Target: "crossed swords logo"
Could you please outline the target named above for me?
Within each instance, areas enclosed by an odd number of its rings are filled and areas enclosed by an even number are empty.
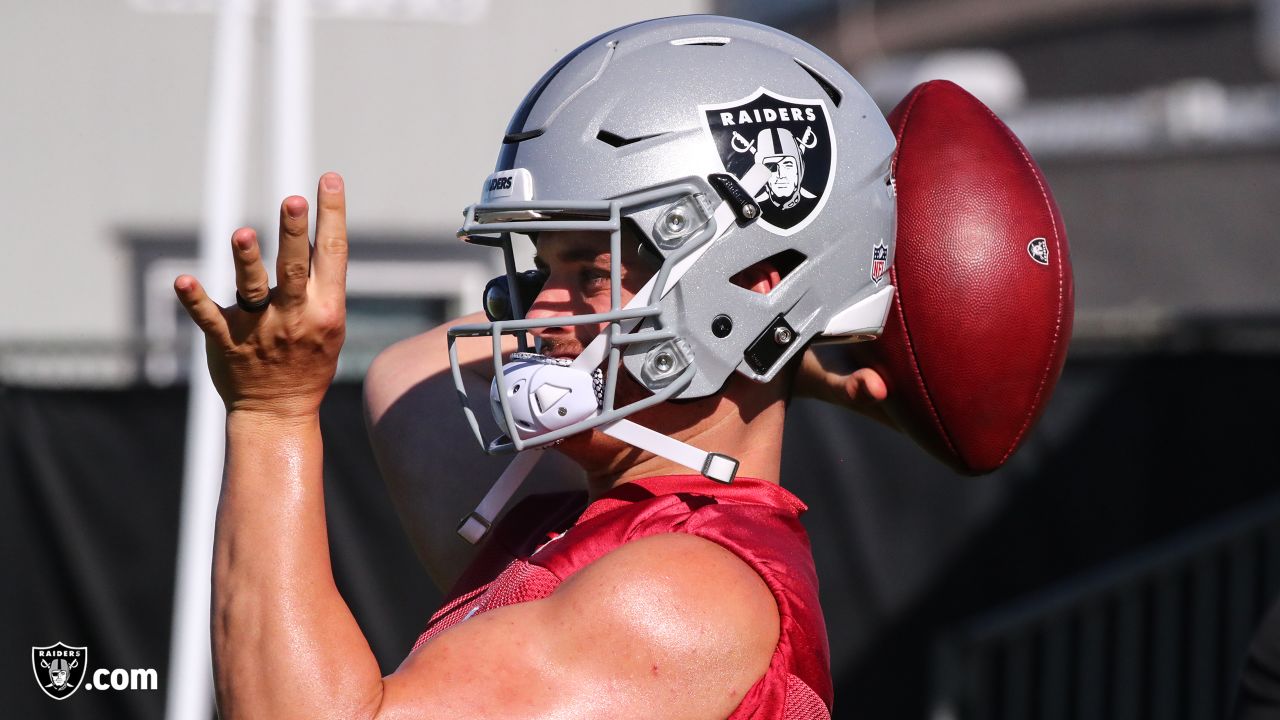
[[[743,136],[740,132],[735,130],[732,134],[731,145],[736,152],[743,153],[749,152],[754,154],[756,150],[755,142]],[[818,138],[810,125],[801,138],[797,141],[799,145],[805,149],[810,149],[817,145]]]

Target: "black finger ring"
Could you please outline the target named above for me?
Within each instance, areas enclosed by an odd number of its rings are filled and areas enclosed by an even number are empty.
[[[255,302],[251,302],[245,299],[237,289],[235,296],[237,306],[243,311],[251,313],[261,313],[270,305],[270,291],[260,300]]]

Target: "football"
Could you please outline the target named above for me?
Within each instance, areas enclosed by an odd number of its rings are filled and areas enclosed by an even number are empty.
[[[985,105],[953,82],[931,81],[915,87],[887,118],[898,140],[893,166],[898,206],[896,249],[889,277],[898,290],[881,339],[849,346],[857,362],[877,370],[888,384],[887,414],[917,443],[958,472],[977,475],[1004,465],[1043,413],[1062,370],[1073,321],[1073,276],[1064,223],[1042,172],[1020,141]]]

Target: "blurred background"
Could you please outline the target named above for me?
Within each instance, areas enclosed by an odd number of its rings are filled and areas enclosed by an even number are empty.
[[[320,171],[344,173],[350,205],[349,331],[337,382],[324,407],[328,512],[338,582],[388,673],[400,662],[439,600],[403,535],[371,458],[360,412],[360,385],[367,363],[386,345],[477,307],[481,288],[499,269],[495,255],[454,241],[458,217],[492,167],[510,112],[547,67],[593,34],[646,17],[709,11],[764,22],[805,38],[845,64],[887,112],[919,82],[946,77],[974,93],[1008,123],[1042,166],[1066,221],[1076,275],[1076,327],[1065,372],[1043,420],[1006,467],[981,479],[957,476],[897,434],[820,404],[797,402],[790,417],[783,481],[807,503],[830,633],[838,718],[1218,718],[1233,705],[1248,645],[1280,588],[1280,469],[1272,414],[1280,402],[1280,256],[1276,202],[1280,195],[1280,0],[659,0],[643,3],[486,0],[229,0],[245,10],[241,95],[217,104],[218,0],[7,0],[0,25],[0,209],[6,225],[0,274],[0,529],[4,561],[0,696],[6,717],[163,718],[169,688],[184,469],[194,443],[187,433],[193,330],[171,292],[173,277],[199,268],[201,234],[222,224],[272,227],[280,197],[312,193]],[[55,703],[31,683],[28,648],[62,642],[91,649],[90,667],[156,668],[159,690],[84,692]],[[217,154],[216,128],[239,127],[238,161]],[[277,19],[299,18],[311,31],[293,56],[280,51],[294,43]],[[214,177],[236,177],[235,187],[209,187]]]

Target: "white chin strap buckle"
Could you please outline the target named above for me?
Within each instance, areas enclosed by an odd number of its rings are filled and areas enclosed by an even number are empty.
[[[702,475],[721,483],[728,484],[735,478],[739,464],[737,460],[729,456],[712,452],[708,452],[702,470]]]
[[[492,526],[491,522],[474,511],[461,520],[457,530],[459,535],[472,544],[476,544],[487,535]]]

